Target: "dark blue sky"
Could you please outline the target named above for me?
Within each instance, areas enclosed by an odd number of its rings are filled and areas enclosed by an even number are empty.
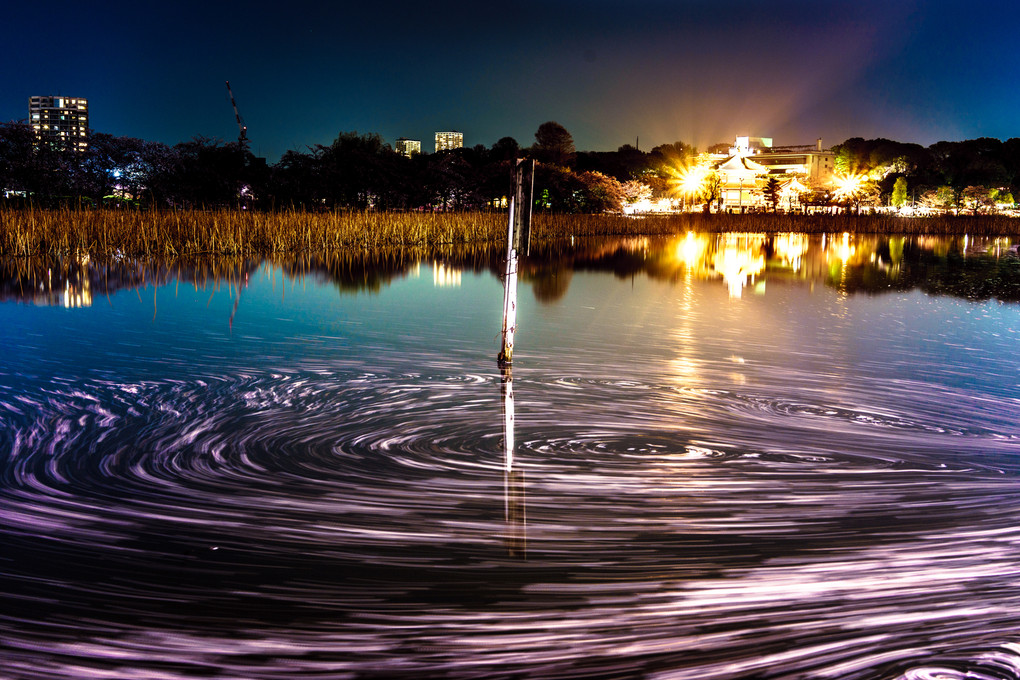
[[[774,137],[776,144],[812,143],[821,136],[827,146],[852,136],[889,138],[926,145],[941,140],[1020,136],[1019,40],[1015,30],[1017,7],[1006,0],[765,1],[761,0],[553,0],[546,2],[294,2],[67,3],[60,0],[44,3],[11,3],[0,18],[0,50],[5,68],[0,96],[0,121],[26,118],[28,96],[54,94],[89,97],[92,129],[173,144],[199,135],[234,140],[238,134],[223,81],[230,80],[255,152],[275,161],[284,151],[332,141],[340,131],[379,132],[389,144],[401,136],[421,139],[430,152],[434,130],[462,130],[467,145],[490,144],[507,135],[528,146],[541,122],[555,120],[571,131],[580,150],[611,150],[640,138],[641,149],[680,139],[702,147],[743,134]]]

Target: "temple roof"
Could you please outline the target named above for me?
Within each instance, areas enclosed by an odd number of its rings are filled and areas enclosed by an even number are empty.
[[[752,160],[744,155],[738,154],[734,154],[722,161],[716,168],[718,171],[729,172],[739,172],[759,174],[764,174],[768,172],[768,168]]]

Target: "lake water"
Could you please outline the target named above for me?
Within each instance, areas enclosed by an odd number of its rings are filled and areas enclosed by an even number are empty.
[[[577,242],[539,248],[522,264],[514,366],[509,376],[497,368],[502,292],[498,256],[486,251],[387,254],[365,259],[175,263],[5,264],[0,317],[0,678],[652,678],[663,680],[750,678],[1001,679],[1020,676],[1020,264],[1011,241],[837,236],[692,235],[675,239]]]

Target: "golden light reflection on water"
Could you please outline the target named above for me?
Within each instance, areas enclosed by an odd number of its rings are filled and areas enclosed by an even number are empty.
[[[676,261],[683,266],[687,272],[696,274],[701,278],[710,278],[721,277],[726,285],[731,298],[740,298],[745,287],[754,283],[755,279],[765,268],[766,262],[764,254],[766,235],[750,234],[731,234],[709,235],[688,232],[685,237],[679,239],[670,251],[675,253]]]
[[[67,308],[73,308],[90,307],[92,304],[92,297],[87,280],[82,287],[72,287],[69,283],[66,285],[63,297],[63,306]]]
[[[730,298],[741,298],[744,287],[754,282],[754,278],[764,270],[765,262],[763,247],[765,239],[764,235],[726,235],[724,242],[716,250],[712,259],[712,268],[721,275],[727,286]]]
[[[695,235],[694,232],[688,232],[685,238],[677,244],[676,251],[678,259],[686,265],[688,269],[695,267],[701,262],[708,245],[707,237],[704,235]]]
[[[767,264],[766,253],[769,239],[775,256],[782,264],[796,272],[801,269],[801,259],[808,250],[808,237],[801,234],[782,234],[772,237],[761,234],[727,234],[711,235],[688,233],[669,250],[675,253],[676,262],[687,271],[703,279],[721,278],[727,287],[729,297],[735,299],[741,298],[745,288],[755,285],[758,277],[765,271]]]
[[[850,233],[843,233],[841,241],[833,249],[835,257],[845,264],[847,263],[856,252],[856,247],[850,243]]]
[[[688,387],[694,383],[699,373],[699,366],[696,357],[698,353],[695,343],[698,339],[694,326],[695,302],[694,272],[691,268],[687,268],[684,275],[676,318],[672,328],[672,335],[677,354],[670,362],[671,375],[675,376],[680,387]]]
[[[433,282],[435,287],[456,287],[461,285],[462,279],[462,270],[458,268],[452,267],[441,262],[433,262]]]
[[[808,250],[809,241],[807,235],[801,234],[780,234],[774,238],[774,251],[777,257],[781,260],[783,264],[789,267],[795,272],[800,271],[802,258]]]
[[[650,275],[678,279],[681,271],[692,272],[699,280],[718,280],[726,286],[731,299],[739,299],[750,286],[757,294],[765,291],[765,280],[778,278],[789,281],[803,281],[814,287],[814,283],[822,283],[846,295],[861,289],[887,290],[902,287],[918,277],[936,275],[941,292],[949,292],[937,272],[947,264],[946,260],[958,256],[981,256],[994,267],[996,262],[1007,263],[1017,257],[1018,246],[1007,238],[866,235],[847,233],[811,235],[797,233],[763,234],[701,234],[690,232],[670,240],[661,251],[666,255]],[[904,269],[905,265],[932,258],[936,261],[918,268]],[[995,294],[1011,300],[1016,292],[1005,290]],[[646,250],[649,258],[656,258],[654,245]]]

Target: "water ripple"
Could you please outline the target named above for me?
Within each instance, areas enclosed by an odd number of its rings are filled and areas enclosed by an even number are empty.
[[[8,550],[2,573],[5,672],[14,679],[65,676],[134,677],[622,677],[637,673],[653,678],[1016,678],[1016,649],[1011,640],[977,653],[926,655],[933,639],[944,645],[1020,626],[1020,530],[1015,526],[1017,445],[1013,429],[996,425],[1015,404],[992,404],[960,391],[941,395],[960,407],[940,417],[896,402],[909,391],[854,405],[856,392],[807,398],[766,397],[753,385],[732,389],[681,388],[635,377],[624,380],[536,372],[519,377],[515,468],[505,472],[498,377],[473,373],[332,371],[322,364],[313,370],[249,371],[162,381],[53,381],[14,396],[0,393],[3,537]]]

